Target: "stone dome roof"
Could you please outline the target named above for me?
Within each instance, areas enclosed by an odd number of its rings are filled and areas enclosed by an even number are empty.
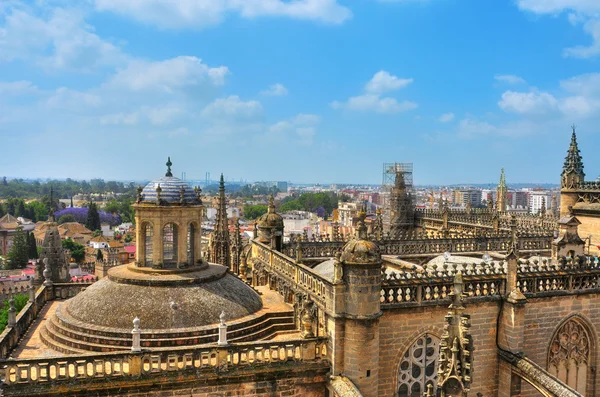
[[[269,202],[268,212],[260,217],[259,218],[257,223],[259,228],[274,228],[283,229],[284,226],[283,217],[275,212],[274,199],[272,195]]]
[[[184,192],[184,199],[186,204],[200,204],[196,193],[192,187],[186,182],[176,177],[170,177],[166,176],[152,181],[146,185],[142,191],[143,198],[141,202],[144,203],[156,203],[157,195],[156,189],[160,184],[161,192],[161,201],[168,203],[180,203],[181,193],[182,187]]]
[[[118,266],[109,270],[108,276],[98,281],[65,303],[66,312],[81,326],[102,327],[113,329],[130,329],[134,317],[139,317],[143,329],[160,331],[195,328],[219,323],[219,315],[224,311],[228,321],[253,314],[262,308],[262,300],[254,290],[242,281],[228,272],[226,267],[219,265],[206,263],[202,266],[196,266],[183,270],[154,270],[150,268],[138,268],[133,264]]]
[[[141,203],[156,203],[157,195],[157,189],[160,185],[161,192],[160,194],[161,202],[166,203],[181,203],[181,193],[183,190],[184,203],[187,204],[202,204],[201,203],[195,190],[186,182],[172,175],[171,168],[172,163],[169,158],[166,164],[168,168],[165,176],[150,182],[144,187],[141,193],[142,195]]]
[[[370,241],[361,239],[352,239],[343,247],[340,259],[341,262],[353,264],[377,264],[381,263],[381,255],[379,247],[374,243]]]

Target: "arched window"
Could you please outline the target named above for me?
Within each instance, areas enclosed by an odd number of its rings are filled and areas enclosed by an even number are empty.
[[[153,266],[153,226],[147,223],[144,227],[144,266]]]
[[[177,264],[177,246],[178,248],[177,239],[177,224],[169,223],[164,226],[163,231],[163,264],[167,265],[170,264]]]
[[[398,397],[421,397],[423,392],[427,390],[427,385],[432,384],[435,392],[438,367],[439,346],[440,340],[438,337],[426,333],[418,338],[414,344],[406,351],[400,362],[398,377]]]
[[[188,224],[187,239],[187,262],[190,266],[194,264],[195,250],[194,252],[195,232],[195,227],[193,223]]]
[[[590,336],[585,326],[574,317],[564,323],[555,334],[550,345],[548,356],[548,371],[555,376],[582,394],[586,396],[586,385],[588,380],[592,349]]]

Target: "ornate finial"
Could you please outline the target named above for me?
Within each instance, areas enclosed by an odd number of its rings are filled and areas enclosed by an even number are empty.
[[[181,186],[180,191],[180,203],[181,205],[185,204],[185,190],[184,186]]]
[[[168,160],[166,164],[167,166],[167,171],[165,175],[167,177],[171,177],[173,176],[171,170],[172,163],[169,155]]]
[[[44,278],[45,280],[43,284],[47,286],[52,286],[53,282],[51,278],[52,274],[52,270],[50,268],[49,260],[47,257],[43,259],[43,262],[45,267],[43,273]]]
[[[135,330],[139,330],[140,329],[140,325],[141,321],[140,321],[139,317],[136,316],[133,321],[134,328]]]
[[[573,123],[571,127],[572,129],[573,134],[575,134],[576,130],[576,125]]]
[[[160,205],[161,201],[161,195],[162,189],[159,182],[156,188],[156,201],[157,205]]]
[[[226,315],[224,311],[222,311],[219,317],[220,323],[220,325],[225,325],[225,321]]]
[[[137,203],[141,203],[143,199],[143,195],[142,193],[143,189],[142,186],[138,186],[137,189],[137,194],[136,201]]]
[[[360,211],[358,215],[359,221],[358,219],[357,234],[357,238],[360,240],[366,240],[367,238],[367,228],[365,222],[366,214],[364,211]]]
[[[583,182],[585,176],[584,167],[577,142],[576,131],[575,132],[576,126],[572,125],[572,135],[570,144],[563,167],[561,187],[566,188],[574,188],[578,185]]]
[[[268,211],[268,213],[275,213],[274,197],[272,193],[269,198]]]

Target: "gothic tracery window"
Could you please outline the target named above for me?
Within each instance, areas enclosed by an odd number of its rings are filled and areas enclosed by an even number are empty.
[[[435,392],[438,364],[439,346],[440,340],[436,336],[426,333],[419,337],[415,343],[406,351],[400,362],[398,377],[398,397],[421,397],[423,392],[427,389],[427,385],[432,384]]]
[[[586,385],[588,378],[591,354],[590,338],[587,330],[580,322],[573,318],[564,323],[558,330],[554,336],[550,345],[548,356],[548,368],[549,372],[581,393],[586,395]]]
[[[153,226],[147,223],[144,227],[144,266],[152,266],[153,262]]]
[[[169,223],[164,226],[163,231],[163,264],[177,264],[177,250],[178,246],[177,241],[177,224]]]

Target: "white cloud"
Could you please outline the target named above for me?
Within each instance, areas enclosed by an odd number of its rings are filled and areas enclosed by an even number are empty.
[[[189,90],[203,85],[222,86],[225,82],[225,77],[229,74],[229,70],[226,66],[210,67],[203,63],[201,59],[193,56],[180,56],[166,60],[153,62],[145,61],[133,61],[124,69],[120,70],[108,83],[114,87],[125,88],[134,91],[157,91],[167,93],[172,93],[179,90]]]
[[[448,113],[442,114],[439,119],[440,122],[445,123],[451,122],[455,117],[454,113],[450,112]]]
[[[40,89],[30,81],[26,81],[22,80],[23,81],[4,82],[0,82],[0,94],[4,96],[29,95],[39,93]]]
[[[538,14],[545,14],[556,15],[565,12],[571,11],[568,15],[569,22],[574,25],[582,23],[584,31],[590,35],[593,43],[586,47],[581,45],[564,49],[563,55],[569,57],[584,58],[588,58],[600,55],[600,1],[596,0],[516,0],[520,9]]]
[[[540,14],[557,14],[567,10],[571,10],[579,13],[592,14],[600,12],[600,3],[596,0],[517,0],[518,7],[524,10]]]
[[[560,87],[567,92],[572,94],[588,96],[600,95],[600,73],[589,73],[575,76],[560,82]]]
[[[584,31],[589,34],[592,38],[592,43],[588,46],[583,46],[581,45],[565,49],[563,53],[565,56],[579,58],[590,58],[600,54],[600,20],[598,19],[588,20],[584,25]]]
[[[288,94],[288,92],[287,88],[283,85],[279,83],[278,83],[271,85],[267,90],[261,91],[262,96],[263,95],[270,96],[284,96]]]
[[[11,61],[16,60],[33,61],[43,68],[48,69],[62,69],[82,71],[89,71],[98,67],[119,65],[126,61],[126,57],[117,46],[100,38],[94,31],[93,27],[85,23],[83,11],[75,9],[56,8],[39,16],[33,11],[19,3],[13,3],[14,7],[8,6],[4,12],[4,21],[0,25],[0,61]]]
[[[59,87],[46,101],[47,105],[53,108],[59,108],[65,110],[69,110],[73,111],[88,107],[94,108],[100,106],[103,102],[100,96],[92,93],[70,89],[66,87]]]
[[[227,14],[236,13],[245,18],[268,17],[285,17],[303,20],[311,20],[331,24],[340,24],[352,17],[351,10],[339,4],[337,0],[296,0],[292,1],[282,0],[161,0],[95,0],[95,5],[98,10],[111,12],[130,17],[145,23],[154,24],[163,28],[186,28],[199,29],[218,24],[226,18]]]
[[[219,98],[205,107],[200,113],[202,117],[219,122],[234,119],[254,119],[262,116],[263,110],[262,105],[257,101],[253,100],[245,102],[240,100],[239,96],[234,95],[226,98]]]
[[[521,84],[525,84],[526,82],[524,79],[518,76],[514,75],[498,75],[498,74],[494,76],[494,80],[501,82],[513,85]]]
[[[267,128],[264,138],[269,141],[282,143],[292,141],[301,146],[309,146],[313,144],[314,137],[317,132],[317,126],[320,122],[320,118],[318,115],[310,114],[298,114],[290,119],[277,122]]]
[[[370,81],[366,84],[365,89],[366,92],[374,94],[380,94],[385,92],[394,91],[405,87],[414,81],[410,78],[406,79],[399,78],[396,76],[390,74],[389,72],[381,70],[374,75]]]
[[[336,101],[332,102],[331,106],[335,109],[344,109],[362,111],[372,111],[383,114],[387,113],[388,114],[398,113],[415,109],[419,106],[415,102],[406,101],[398,102],[395,98],[387,97],[382,98],[378,95],[372,94],[366,94],[360,96],[350,97],[347,102],[343,103]]]
[[[556,108],[558,103],[557,99],[549,93],[543,92],[539,93],[535,92],[521,92],[507,91],[502,94],[502,97],[498,104],[501,109],[505,111],[520,114],[544,114]]]
[[[419,106],[415,103],[407,100],[400,102],[396,99],[391,97],[381,97],[382,93],[400,89],[412,83],[413,79],[401,79],[396,76],[390,75],[388,72],[381,70],[374,75],[364,88],[365,93],[361,95],[350,97],[346,102],[335,101],[331,102],[330,106],[335,109],[343,109],[361,111],[371,111],[383,114],[391,114],[398,113],[414,109]]]

